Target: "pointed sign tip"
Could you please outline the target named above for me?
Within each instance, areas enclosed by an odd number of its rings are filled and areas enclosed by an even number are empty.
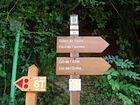
[[[102,43],[103,41],[102,46],[104,46],[104,49],[102,49],[102,52],[109,47],[110,44],[105,40],[101,37],[99,37],[102,41]]]
[[[23,78],[20,79],[16,81],[15,80],[15,85],[21,90],[22,90],[23,84]]]
[[[38,70],[37,66],[34,64],[32,65],[27,69],[32,70],[36,70],[34,69]]]
[[[28,68],[37,68],[35,64],[33,64]]]

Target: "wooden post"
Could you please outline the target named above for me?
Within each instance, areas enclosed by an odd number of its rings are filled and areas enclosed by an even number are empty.
[[[102,57],[90,57],[92,58],[86,57],[79,57],[79,52],[88,53],[92,52],[93,53],[102,53],[109,45],[107,42],[100,37],[80,37],[79,34],[78,15],[71,15],[70,18],[70,37],[57,37],[57,52],[60,53],[69,53],[70,51],[70,57],[57,57],[56,72],[57,75],[70,75],[69,85],[70,95],[70,105],[80,105],[80,96],[81,84],[80,75],[103,75],[107,69],[109,69],[111,65],[106,62]]]
[[[30,92],[26,92],[26,100],[25,105],[36,105],[37,101],[37,96],[36,92],[32,92],[28,91]],[[28,70],[28,76],[33,77],[34,76],[38,76],[38,68],[34,65],[33,65],[29,67]]]
[[[80,91],[70,91],[70,105],[80,105]],[[81,77],[78,75],[71,75],[70,78],[73,79],[79,79]]]
[[[70,36],[75,38],[79,36],[79,28],[78,21],[78,15],[73,15],[70,17],[70,24],[71,26],[69,27],[73,26],[72,25],[78,26],[76,27],[78,27],[77,29],[72,29],[70,27],[70,35]],[[80,105],[80,91],[70,91],[70,105]],[[70,57],[75,58],[79,57],[79,53],[74,51],[75,52],[70,52]],[[70,75],[70,78],[73,79],[79,79],[80,77],[80,75],[76,74]],[[72,19],[71,18],[73,16],[77,16],[77,19],[76,19],[74,24],[72,23]],[[75,32],[75,34],[71,32],[74,30]]]

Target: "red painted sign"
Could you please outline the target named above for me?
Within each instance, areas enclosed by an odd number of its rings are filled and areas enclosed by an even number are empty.
[[[37,77],[39,76],[35,77],[23,76],[22,78],[18,79],[15,83],[15,84],[20,90],[25,91],[46,91],[46,77]]]
[[[14,84],[20,88],[24,87],[23,86],[23,79],[24,78],[20,79]]]

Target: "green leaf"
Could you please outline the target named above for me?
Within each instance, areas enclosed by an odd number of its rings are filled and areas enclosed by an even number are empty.
[[[0,77],[1,77],[5,78],[6,76],[6,72],[4,71],[0,71]]]
[[[110,80],[109,81],[110,86],[111,84],[112,90],[119,90],[121,85],[120,84],[118,81],[112,79]]]
[[[107,75],[107,79],[109,80],[113,77],[111,75]]]
[[[10,26],[10,30],[14,31],[14,32],[20,29],[21,27],[21,22],[18,21],[12,18],[9,19]]]
[[[117,56],[113,56],[109,55],[104,57],[109,63],[114,64],[118,67],[122,68],[123,69],[127,68],[126,69],[134,68],[134,63],[131,61],[127,59],[126,60],[122,59]]]
[[[113,77],[114,76],[118,76],[120,73],[116,70],[112,68],[108,70],[105,74],[110,75]]]
[[[128,99],[130,98],[121,93],[116,93],[116,94],[120,100],[122,100],[124,105],[134,105],[134,103],[130,100],[132,99]]]
[[[140,80],[140,76],[139,78],[140,75],[140,74],[139,74],[135,72],[133,72],[129,70],[125,69],[126,70],[121,70],[120,74],[124,76],[126,76],[135,80]]]
[[[6,76],[6,72],[2,70],[2,64],[0,64],[0,77],[5,78]]]
[[[140,87],[138,87],[132,84],[122,84],[121,89],[125,91],[127,93],[131,93],[137,95],[139,95],[140,97]]]
[[[140,10],[140,6],[137,6],[135,10],[138,11]]]

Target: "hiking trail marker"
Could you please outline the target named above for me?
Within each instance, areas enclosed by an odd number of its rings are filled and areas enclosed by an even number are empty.
[[[15,80],[15,85],[22,91],[26,91],[26,100],[25,105],[37,105],[37,96],[36,92],[45,92],[46,90],[46,77],[44,76],[38,76],[38,68],[34,65],[33,65],[29,67],[28,70],[28,76],[24,76],[19,79],[16,81]]]
[[[78,19],[78,15],[71,15],[70,18],[70,36],[57,37],[57,53],[70,53],[70,57],[57,57],[56,62],[56,75],[70,75],[69,83],[70,99],[70,105],[80,105],[80,100],[81,82],[80,75],[102,75],[109,69],[111,65],[106,62],[102,57],[79,57],[79,53],[102,53],[109,45],[106,41],[99,36],[91,37],[83,36],[79,36],[79,30]]]
[[[34,77],[24,76],[22,77],[15,82],[15,85],[22,91],[35,91],[38,92],[36,91],[41,92],[39,91],[45,92],[46,90],[46,77]]]

